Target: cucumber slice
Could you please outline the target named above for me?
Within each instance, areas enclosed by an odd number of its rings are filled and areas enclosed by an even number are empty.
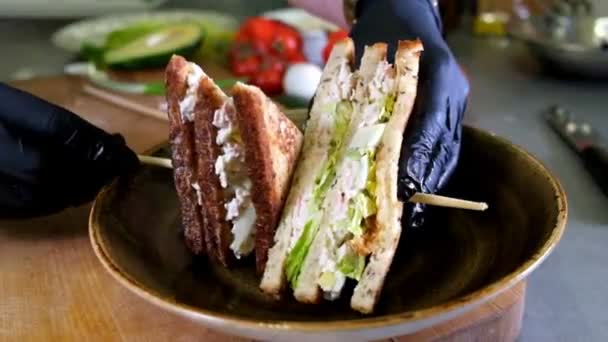
[[[178,54],[187,57],[197,51],[203,39],[203,32],[201,26],[196,24],[176,24],[148,33],[136,39],[121,47],[109,50],[105,52],[103,60],[108,67],[114,69],[139,69],[163,67],[166,65],[173,54]]]

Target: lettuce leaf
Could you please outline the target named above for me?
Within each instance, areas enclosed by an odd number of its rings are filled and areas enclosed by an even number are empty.
[[[384,123],[388,122],[393,112],[396,99],[396,94],[390,94],[385,97],[384,101],[384,105],[381,112],[379,119],[379,123]]]
[[[359,255],[354,252],[349,250],[339,262],[337,266],[339,271],[347,277],[359,281],[364,270],[366,261],[364,256]]]
[[[345,136],[347,132],[353,107],[351,103],[347,101],[341,101],[335,105],[334,114],[335,124],[334,135],[330,143],[330,148],[328,153],[328,157],[323,166],[322,171],[315,181],[315,187],[313,190],[313,196],[317,205],[320,206],[325,196],[336,176],[336,166],[339,155],[339,151],[341,150]]]
[[[334,272],[323,272],[320,277],[318,282],[321,288],[324,289],[332,289],[336,282],[336,277]]]
[[[300,273],[303,262],[315,237],[320,225],[320,217],[319,213],[315,213],[307,222],[304,227],[302,234],[287,257],[286,262],[286,272],[287,280],[294,289],[297,285],[297,280]]]
[[[335,123],[334,134],[330,144],[330,149],[326,160],[321,172],[316,178],[313,192],[312,215],[304,226],[302,234],[289,254],[286,261],[286,276],[293,289],[297,286],[297,281],[303,262],[316,235],[320,224],[320,208],[327,192],[336,178],[336,168],[338,159],[348,128],[353,107],[349,101],[344,100],[334,104],[325,105],[324,110],[333,110]]]
[[[358,194],[354,199],[355,205],[356,210],[360,212],[362,218],[367,218],[373,215],[377,212],[377,209],[375,201],[367,195],[362,192]]]

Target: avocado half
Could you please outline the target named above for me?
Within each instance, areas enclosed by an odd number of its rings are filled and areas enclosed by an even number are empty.
[[[144,35],[118,48],[112,49],[105,52],[103,59],[106,66],[112,69],[125,69],[132,70],[136,69],[157,68],[166,66],[166,65],[173,54],[178,54],[186,57],[197,51],[203,40],[204,35],[201,26],[195,24],[186,23],[171,25]]]

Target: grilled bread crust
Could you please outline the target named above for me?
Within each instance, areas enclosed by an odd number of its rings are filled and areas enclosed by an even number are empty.
[[[423,47],[420,39],[412,41],[400,41],[395,57],[395,65],[397,73],[397,96],[392,115],[387,124],[376,157],[376,171],[377,187],[376,194],[378,211],[376,217],[378,233],[374,242],[373,251],[351,298],[351,308],[362,313],[369,314],[373,311],[382,290],[386,276],[389,271],[401,234],[401,217],[404,204],[397,199],[398,168],[403,134],[413,108],[417,92],[419,61]]]
[[[173,56],[166,69],[165,79],[170,129],[169,139],[170,143],[174,182],[180,203],[183,230],[186,246],[195,254],[202,254],[206,251],[204,229],[205,225],[203,216],[198,203],[197,196],[192,187],[192,180],[195,176],[197,168],[196,153],[194,141],[194,123],[182,119],[179,103],[186,93],[186,81],[189,70],[188,62],[180,56]]]
[[[288,119],[285,115],[259,88],[243,84],[239,82],[231,89],[236,110],[236,121],[244,143],[246,161],[250,178],[252,182],[252,198],[256,211],[256,225],[255,242],[256,264],[258,273],[262,273],[266,264],[269,249],[273,240],[278,219],[290,186],[292,174],[299,155],[303,138],[302,134],[294,123]]]
[[[216,143],[217,129],[213,124],[214,112],[222,107],[228,98],[220,88],[209,77],[204,76],[199,85],[197,102],[195,108],[198,114],[195,118],[195,142],[198,165],[197,181],[201,189],[202,195],[202,209],[205,214],[206,220],[205,236],[208,248],[208,255],[226,267],[230,265],[234,258],[230,246],[232,239],[230,224],[226,219],[226,210],[224,206],[226,199],[218,177],[215,173],[215,163],[220,153],[220,148]]]

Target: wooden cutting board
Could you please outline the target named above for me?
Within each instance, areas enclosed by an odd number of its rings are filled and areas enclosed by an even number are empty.
[[[20,221],[0,221],[0,340],[21,341],[132,341],[193,341],[198,340],[239,341],[243,340],[218,333],[160,309],[134,295],[120,285],[107,273],[96,259],[89,243],[87,229],[88,205],[78,208],[73,208],[49,217]],[[85,81],[76,77],[58,76],[17,82],[13,85],[73,111],[94,124],[110,132],[122,133],[131,148],[140,154],[153,149],[168,140],[168,124],[164,121],[147,117],[87,95],[82,90]],[[478,308],[451,321],[408,336],[396,338],[391,341],[512,341],[519,335],[524,307],[525,284],[523,282]],[[158,108],[163,99],[159,97],[130,96],[130,98],[153,108]],[[217,78],[225,77],[227,72],[215,66],[205,66],[205,70]],[[160,74],[132,76],[136,78],[158,78]]]

